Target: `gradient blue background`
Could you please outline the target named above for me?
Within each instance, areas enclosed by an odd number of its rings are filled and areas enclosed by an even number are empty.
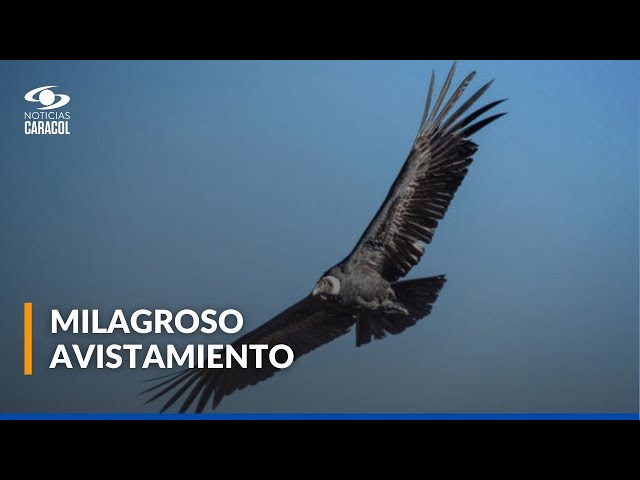
[[[99,308],[108,319],[114,308],[237,308],[244,313],[247,328],[255,327],[310,291],[320,273],[347,254],[380,204],[406,156],[418,125],[431,67],[441,82],[452,62],[4,62],[0,63],[0,240],[2,287],[0,291],[0,412],[155,412],[137,396],[148,371],[50,371],[48,366],[55,343],[79,339],[49,334],[49,309]],[[445,273],[449,280],[430,316],[403,334],[356,349],[352,333],[305,357],[269,381],[230,396],[220,405],[220,412],[626,412],[638,410],[638,242],[639,62],[565,62],[461,61],[457,79],[472,69],[479,71],[475,85],[496,78],[486,100],[508,97],[508,116],[475,136],[480,148],[470,172],[413,277]],[[24,93],[50,83],[71,96],[70,137],[23,135]],[[34,376],[22,376],[22,302],[34,302]],[[194,336],[177,339],[137,336],[126,341],[222,342],[229,339],[216,334],[212,340]]]

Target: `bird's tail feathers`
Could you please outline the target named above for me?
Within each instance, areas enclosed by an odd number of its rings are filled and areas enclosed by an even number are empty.
[[[356,345],[360,346],[368,343],[373,339],[382,339],[388,334],[398,334],[429,314],[446,280],[444,275],[397,282],[392,285],[396,294],[397,302],[403,305],[408,310],[408,315],[374,311],[362,311],[356,323]]]

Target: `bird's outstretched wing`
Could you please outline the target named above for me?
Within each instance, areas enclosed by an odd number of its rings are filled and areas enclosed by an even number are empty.
[[[391,187],[385,200],[349,256],[341,264],[351,269],[377,270],[387,281],[394,282],[406,275],[419,261],[424,251],[422,242],[429,244],[439,221],[444,215],[455,193],[465,176],[478,146],[468,138],[475,133],[504,114],[497,114],[478,120],[481,116],[504,100],[492,102],[464,116],[491,84],[485,84],[456,110],[451,114],[453,108],[474,76],[475,71],[466,77],[442,107],[454,75],[456,64],[454,63],[432,110],[431,105],[434,87],[434,75],[432,74],[426,105],[420,127],[413,146],[398,176]]]
[[[288,345],[294,351],[295,359],[347,333],[356,321],[349,312],[345,312],[338,304],[322,300],[317,297],[307,296],[258,328],[242,336],[232,344],[238,352],[243,344],[263,344],[273,346],[280,344]],[[216,407],[224,397],[234,392],[267,379],[279,371],[265,358],[262,363],[262,368],[255,368],[255,350],[248,349],[247,368],[241,368],[236,361],[231,368],[218,369],[198,368],[184,370],[172,375],[167,379],[144,392],[156,392],[146,403],[153,401],[165,395],[172,394],[163,407],[163,412],[186,394],[179,411],[184,413],[197,398],[196,412],[202,412],[210,400],[212,408]]]

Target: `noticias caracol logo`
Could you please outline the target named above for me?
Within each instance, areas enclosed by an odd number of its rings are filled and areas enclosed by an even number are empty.
[[[70,98],[68,95],[60,94],[55,94],[49,89],[53,88],[57,88],[57,86],[45,86],[39,87],[27,92],[24,97],[28,102],[40,102],[43,106],[38,108],[38,110],[50,110],[62,107],[70,102]],[[36,94],[38,94],[38,99],[34,98]]]
[[[65,135],[70,134],[69,128],[70,112],[62,112],[57,110],[71,102],[69,95],[55,93],[50,89],[59,87],[52,85],[35,88],[25,94],[24,99],[29,102],[41,104],[36,111],[25,112],[24,116],[25,124],[25,134],[42,134]]]

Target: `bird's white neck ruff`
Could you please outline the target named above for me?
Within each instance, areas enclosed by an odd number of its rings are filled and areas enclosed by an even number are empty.
[[[335,295],[339,294],[341,285],[339,279],[333,276],[326,276],[327,282],[328,280],[331,285],[331,289],[330,293],[331,295]]]
[[[319,294],[322,295],[338,295],[340,291],[341,285],[339,279],[333,276],[328,275],[328,276],[323,277],[316,287],[312,290],[312,295],[315,296]],[[328,292],[325,291],[319,286],[322,281],[328,282],[331,288]]]

